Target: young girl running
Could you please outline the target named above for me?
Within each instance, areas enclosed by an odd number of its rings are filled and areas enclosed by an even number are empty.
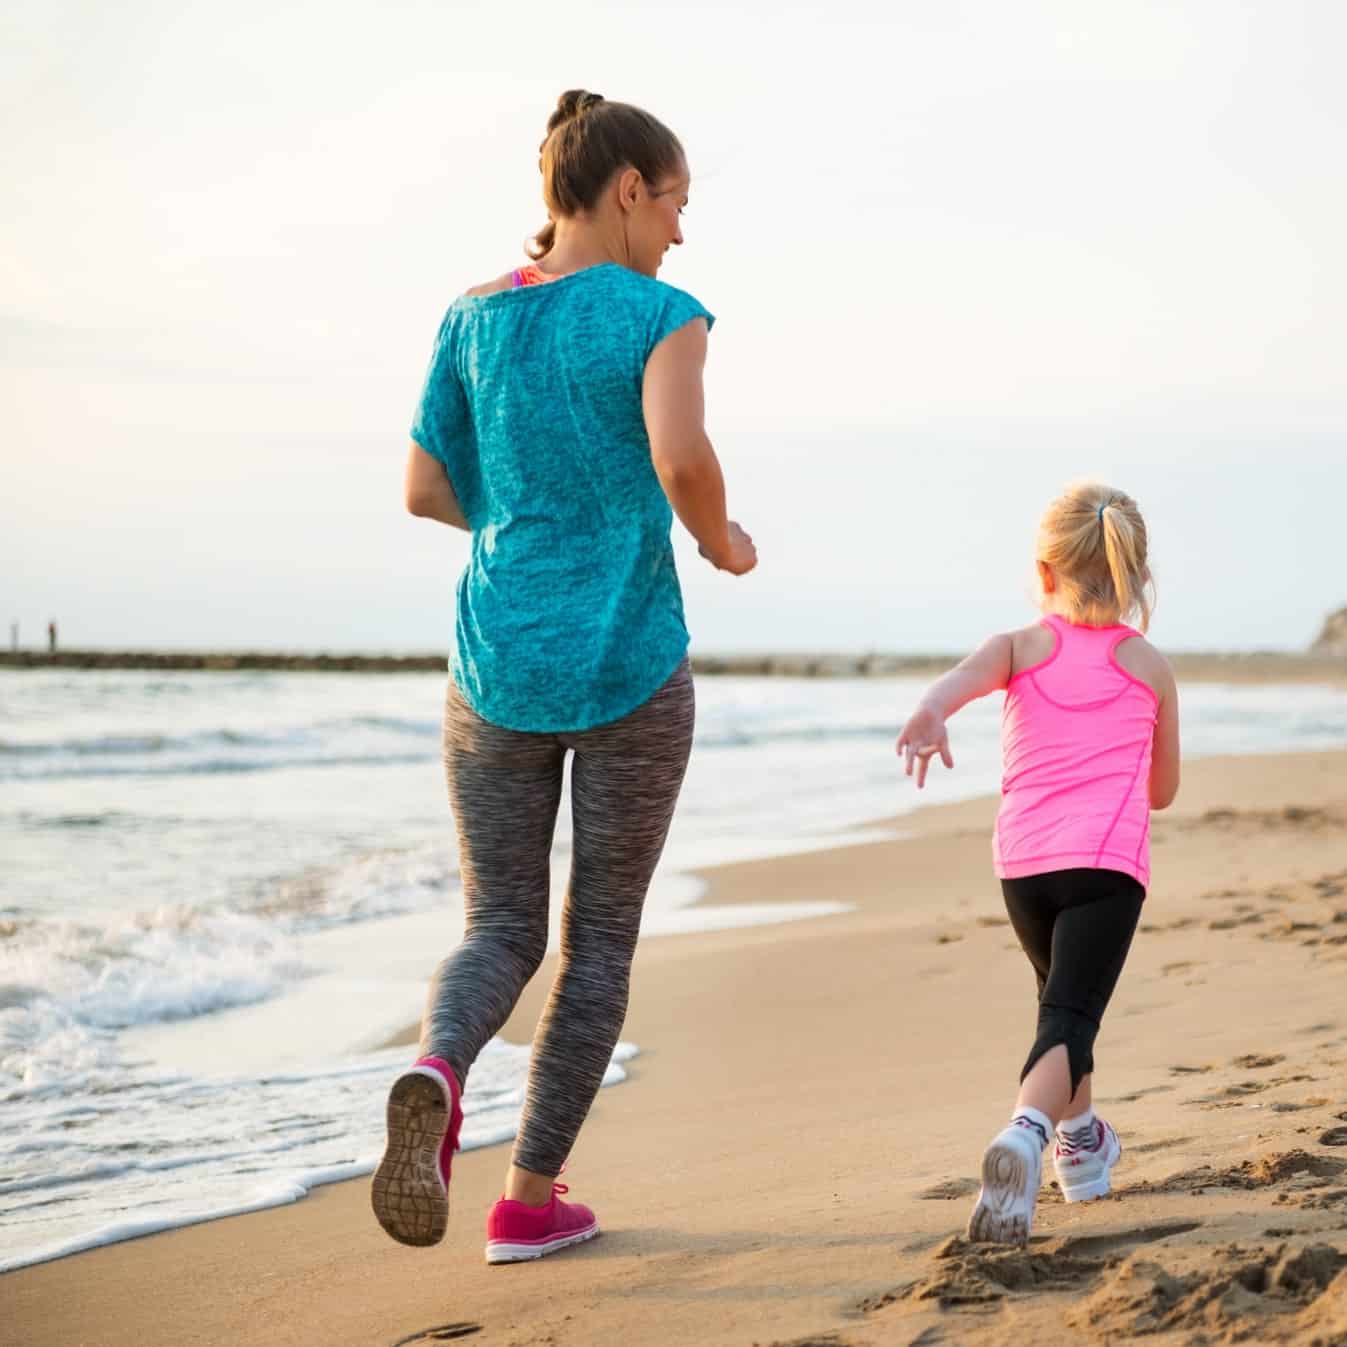
[[[1179,720],[1175,681],[1166,660],[1125,620],[1135,615],[1143,632],[1150,616],[1146,526],[1132,498],[1097,483],[1073,486],[1049,506],[1040,523],[1036,557],[1044,618],[1035,625],[991,638],[929,690],[899,735],[897,750],[922,787],[932,755],[953,766],[945,723],[962,705],[1004,688],[1002,799],[993,839],[994,862],[1014,930],[1037,975],[1037,1035],[1025,1064],[1011,1121],[985,1149],[979,1195],[967,1229],[972,1240],[1017,1243],[1028,1240],[1045,1150],[1055,1131],[1054,1167],[1065,1201],[1084,1201],[1109,1193],[1111,1171],[1122,1155],[1117,1134],[1092,1108],[1093,1044],[1136,928],[1149,879],[1149,812],[1170,805],[1179,785]]]

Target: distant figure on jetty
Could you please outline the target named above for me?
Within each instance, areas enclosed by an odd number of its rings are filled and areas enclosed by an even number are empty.
[[[56,620],[49,621],[47,629],[50,653],[55,653],[58,645],[58,632]]]
[[[675,512],[714,567],[741,576],[757,564],[753,541],[726,513],[724,481],[703,423],[703,368],[712,317],[694,297],[655,279],[667,249],[678,244],[691,179],[682,147],[669,128],[638,108],[577,89],[563,94],[549,121],[540,159],[548,221],[532,242],[531,261],[453,302],[439,330],[413,430],[405,484],[409,511],[472,533],[470,560],[458,584],[456,642],[444,721],[444,750],[451,806],[457,827],[466,922],[463,943],[443,961],[430,988],[418,1061],[391,1086],[386,1153],[373,1179],[372,1201],[379,1223],[401,1243],[433,1245],[447,1228],[450,1165],[462,1122],[461,1093],[473,1061],[506,1021],[548,948],[551,849],[567,754],[572,754],[572,869],[562,920],[559,969],[534,1042],[526,1099],[502,1198],[488,1215],[486,1258],[495,1263],[534,1259],[594,1237],[599,1227],[589,1208],[560,1200],[567,1188],[556,1182],[610,1062],[626,1014],[630,971],[646,893],[674,812],[693,740],[694,700],[682,600],[670,535]]]
[[[1143,631],[1148,627],[1150,575],[1146,526],[1133,499],[1105,485],[1085,484],[1071,488],[1049,506],[1040,523],[1036,559],[1044,618],[1037,624],[993,637],[929,690],[899,736],[897,748],[921,787],[932,755],[953,766],[945,721],[968,702],[1002,689],[1006,694],[1002,721],[1003,789],[993,842],[994,863],[1012,926],[1034,970],[1038,986],[1037,1035],[1023,1070],[1011,1121],[987,1147],[982,1164],[982,1186],[968,1228],[969,1239],[1014,1244],[1028,1241],[1047,1146],[1056,1134],[1053,1163],[1059,1188],[1068,1203],[1107,1195],[1122,1148],[1113,1127],[1095,1115],[1092,1101],[1093,1045],[1137,927],[1149,879],[1149,812],[1168,807],[1177,793],[1180,775],[1178,697],[1168,662],[1125,620],[1135,614]]]

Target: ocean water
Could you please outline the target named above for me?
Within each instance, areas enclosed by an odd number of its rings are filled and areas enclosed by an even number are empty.
[[[0,1105],[0,1271],[124,1237],[299,1198],[316,1184],[370,1171],[378,1155],[385,1085],[409,1054],[386,1040],[417,1018],[428,974],[463,929],[455,843],[440,770],[438,736],[444,677],[436,675],[0,672]],[[924,680],[704,679],[698,683],[698,738],[680,807],[642,927],[647,937],[731,925],[816,918],[843,909],[834,893],[796,904],[699,907],[696,867],[891,834],[914,805],[987,793],[999,783],[998,698],[966,708],[952,727],[956,771],[936,770],[921,797],[897,768],[892,741]],[[1193,686],[1184,690],[1184,749],[1189,756],[1347,746],[1347,693],[1327,688]],[[516,1129],[529,1048],[496,1040],[469,1079],[465,1147],[507,1140]],[[554,855],[554,913],[564,887],[570,832],[564,809]],[[605,1083],[617,1084],[636,1045],[620,1045]]]

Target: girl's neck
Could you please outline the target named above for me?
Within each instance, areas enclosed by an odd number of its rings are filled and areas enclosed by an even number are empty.
[[[1045,617],[1053,617],[1072,626],[1103,630],[1122,625],[1120,617],[1104,622],[1087,622],[1080,614],[1064,612],[1050,603],[1041,607],[1041,611]]]

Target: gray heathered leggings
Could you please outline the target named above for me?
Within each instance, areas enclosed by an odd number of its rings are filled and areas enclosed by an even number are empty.
[[[526,733],[494,726],[472,711],[451,679],[444,722],[444,751],[451,807],[456,820],[466,916],[464,942],[442,962],[431,982],[420,1051],[449,1061],[461,1081],[487,1041],[501,1029],[547,949],[549,898],[549,860],[566,752],[572,750],[573,854],[569,890],[562,915],[560,968],[535,1036],[522,1122],[512,1162],[532,1172],[555,1176],[563,1166],[605,1073],[626,1014],[630,973],[644,900],[668,832],[691,748],[695,707],[691,672],[686,660],[651,699],[618,721],[577,733]]]

